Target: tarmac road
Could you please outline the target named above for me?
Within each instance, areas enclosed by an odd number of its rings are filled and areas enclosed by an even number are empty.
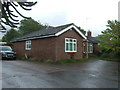
[[[45,64],[36,62],[32,62],[16,60],[17,61],[2,61],[2,88],[118,88],[118,63],[116,62],[99,60],[95,60],[87,62],[83,62],[75,64],[59,65],[49,64]]]

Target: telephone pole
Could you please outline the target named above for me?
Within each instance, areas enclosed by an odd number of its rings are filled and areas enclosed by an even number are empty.
[[[120,21],[120,0],[118,3],[118,21]]]

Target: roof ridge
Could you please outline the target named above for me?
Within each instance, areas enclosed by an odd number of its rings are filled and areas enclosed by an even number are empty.
[[[32,38],[33,37],[37,37],[42,38],[40,37],[46,36],[50,37],[51,36],[55,36],[57,32],[58,33],[59,31],[59,34],[61,30],[66,30],[65,28],[68,28],[66,27],[70,28],[71,26],[75,26],[76,27],[74,23],[70,23],[68,24],[62,25],[55,27],[50,27],[41,29],[34,31],[22,36],[12,40],[10,41],[14,41],[12,42],[19,40],[23,40],[27,39],[25,40]],[[62,32],[63,32],[64,31],[62,31]]]
[[[66,24],[54,27],[52,28],[55,28],[67,26],[74,25],[74,23],[68,23],[70,24]]]

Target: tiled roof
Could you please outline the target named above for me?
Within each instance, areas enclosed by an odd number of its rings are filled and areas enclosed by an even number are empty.
[[[88,37],[88,42],[95,43],[99,43],[100,41],[101,40],[96,37]]]
[[[68,27],[75,24],[72,23],[70,24],[64,25],[56,27],[45,28],[31,33],[24,36],[13,39],[11,42],[20,41],[21,41],[33,38],[35,39],[36,38],[48,37],[55,36],[55,34]]]

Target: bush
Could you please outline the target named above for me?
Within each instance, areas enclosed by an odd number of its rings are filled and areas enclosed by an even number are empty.
[[[53,63],[54,61],[50,59],[48,59],[43,61],[46,63]]]
[[[109,54],[108,53],[104,53],[99,57],[104,58],[110,57],[109,56]]]
[[[58,61],[54,62],[57,64],[62,64],[73,63],[84,62],[89,60],[87,59],[84,58],[80,59],[62,59]]]
[[[88,58],[90,59],[99,58],[99,56],[94,54],[89,54]]]
[[[118,53],[112,52],[108,52],[110,53],[107,52],[103,53],[100,57],[101,59],[106,60],[115,61],[119,61],[119,57],[120,58]]]

